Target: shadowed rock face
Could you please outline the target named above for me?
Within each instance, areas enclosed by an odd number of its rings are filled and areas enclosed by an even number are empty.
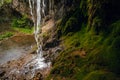
[[[30,13],[28,0],[13,0],[12,4],[12,8],[24,15],[26,15],[30,16]]]
[[[4,4],[4,5],[0,7],[0,32],[3,32],[11,29],[11,25],[12,21],[15,17],[19,18],[23,16],[17,11],[11,7],[11,4]]]
[[[46,7],[45,8],[45,12],[46,16],[45,19],[55,18],[53,19],[57,20],[61,18],[69,11],[73,9],[73,10],[79,5],[80,1],[81,0],[45,0]],[[29,18],[33,18],[32,17],[30,14],[29,1],[30,0],[13,0],[12,4],[12,8],[16,10],[22,14],[28,15]],[[36,7],[34,10],[34,13],[36,13]],[[36,0],[35,1],[35,8],[36,6]]]

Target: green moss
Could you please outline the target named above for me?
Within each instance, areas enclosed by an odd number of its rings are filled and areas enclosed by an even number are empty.
[[[33,23],[28,19],[26,15],[22,16],[21,18],[17,18],[13,19],[12,23],[11,24],[12,27],[24,28],[28,29],[32,28]]]
[[[7,4],[12,2],[12,0],[3,0],[3,4],[2,2],[1,0],[0,3],[0,7],[4,4],[7,3]]]
[[[81,0],[80,4],[80,8],[84,14],[85,15],[87,15],[87,7],[86,9],[87,5],[86,1],[88,0]]]
[[[6,32],[1,34],[0,35],[0,40],[3,40],[4,38],[8,38],[14,35],[13,34],[12,32]]]
[[[93,31],[95,30],[89,30],[91,31],[87,32],[87,27],[84,26],[86,25],[83,25],[84,27],[81,28],[81,31],[74,33],[69,33],[65,36],[60,39],[62,39],[66,50],[59,55],[59,57],[53,62],[55,63],[53,68],[51,72],[53,72],[50,74],[58,75],[62,77],[70,77],[70,75],[72,79],[80,80],[84,78],[87,74],[87,73],[98,70],[106,70],[111,71],[116,73],[120,73],[118,72],[119,68],[119,61],[120,59],[118,53],[119,55],[119,44],[120,38],[118,37],[114,39],[110,36],[106,37],[105,36],[100,34],[98,35]],[[87,53],[87,54],[86,58],[76,57],[74,59],[74,55],[71,55],[73,50],[83,48]],[[69,50],[70,48],[70,52]],[[97,78],[95,79],[97,80]]]
[[[115,74],[111,73],[112,72],[99,71],[92,71],[94,72],[90,72],[83,80],[116,80],[116,78]]]
[[[31,29],[24,28],[12,27],[12,29],[18,32],[29,34],[32,34],[33,32],[33,28]]]
[[[69,36],[63,37],[65,38],[64,45],[67,47],[65,48],[70,48],[70,47],[74,48],[76,45],[77,47],[81,45],[80,44],[79,38],[80,40],[79,34],[81,33],[77,32],[79,33],[76,33],[71,36],[67,35]]]
[[[33,32],[33,23],[28,19],[26,15],[24,15],[19,18],[14,17],[14,18],[11,23],[11,25],[12,29],[19,32],[32,34]]]
[[[120,55],[119,49],[120,51],[120,44],[119,40],[120,42],[120,37],[118,37],[114,39],[112,43],[107,50],[106,57],[106,58],[108,62],[108,66],[109,64],[108,68],[112,71],[116,73],[120,73],[118,70],[120,69],[120,63],[119,65],[120,61],[120,57],[119,53]]]
[[[112,34],[110,35],[114,37],[120,36],[120,20],[119,20],[115,22],[111,25]]]
[[[113,28],[113,32],[112,31],[110,36],[106,37],[102,34],[96,35],[97,34],[93,31],[95,30],[89,30],[91,31],[87,32],[87,26],[86,28],[84,24],[83,26],[80,31],[75,33],[69,33],[65,36],[64,36],[60,39],[64,40],[63,42],[65,47],[65,51],[60,54],[58,58],[54,61],[54,66],[51,72],[53,72],[50,74],[57,75],[58,75],[62,77],[71,77],[71,79],[76,80],[81,80],[90,72],[98,70],[106,70],[111,71],[118,74],[119,72],[118,70],[120,69],[119,62],[120,64],[119,49],[120,43],[119,45],[120,38],[118,37],[114,38],[113,39],[111,35],[113,35],[118,32],[113,33],[115,31]],[[82,48],[87,52],[87,54],[86,58],[76,57],[74,59],[74,55],[72,55],[72,52],[77,49],[79,49]],[[105,76],[105,80],[109,80],[108,76]],[[90,78],[85,78],[85,80],[89,79]],[[100,77],[97,77],[96,80],[98,79]],[[102,77],[102,75],[99,76]],[[113,80],[112,77],[111,80]],[[101,78],[100,80],[102,80]]]
[[[61,21],[61,24],[59,24],[59,31],[63,32],[62,33],[60,36],[61,41],[62,40],[61,44],[64,45],[65,49],[53,62],[53,67],[51,71],[50,76],[51,78],[57,76],[59,76],[61,80],[65,77],[65,80],[67,80],[67,78],[70,78],[72,80],[116,80],[116,76],[119,76],[120,72],[119,71],[120,67],[119,62],[120,64],[119,48],[120,50],[120,20],[112,21],[108,21],[109,18],[106,18],[105,14],[106,15],[107,15],[105,9],[105,5],[108,0],[106,1],[104,0],[103,2],[95,0],[87,0],[85,1],[81,0],[81,2],[79,8],[81,8],[77,11],[71,12],[67,18]],[[76,53],[72,53],[77,50],[83,50],[86,52],[86,56],[83,58],[82,56],[78,55],[73,55]],[[111,17],[112,15],[111,16],[107,16],[107,17]],[[87,29],[90,28],[89,30]]]
[[[77,24],[78,24],[77,19],[72,17],[73,18],[71,18],[67,21],[65,26],[62,31],[62,33],[66,34],[66,33],[70,32],[74,32],[76,30],[74,29],[78,29],[74,27],[78,27]]]
[[[79,55],[75,54],[74,50],[71,50],[70,48],[70,50],[66,52],[63,52],[59,55],[61,56],[57,58],[55,62],[57,63],[53,64],[54,66],[51,71],[51,74],[58,75],[62,77],[68,77],[68,78],[73,76],[73,73],[74,75],[77,71],[75,68],[75,66],[78,67],[82,65],[81,62],[82,64],[82,59]]]
[[[93,28],[92,31],[93,29],[96,33],[97,34],[101,31],[98,31],[102,29],[101,28],[102,24],[101,26],[102,21],[99,17],[95,17],[93,20],[92,27]]]
[[[70,32],[75,32],[80,30],[82,26],[82,22],[84,22],[88,20],[84,18],[87,18],[83,16],[81,16],[82,14],[80,8],[75,8],[75,10],[72,10],[70,11],[62,18],[61,23],[59,26],[59,29],[57,30],[61,31],[58,33],[62,35],[60,36],[68,34]]]
[[[11,0],[4,0],[5,3],[11,3],[13,1]]]

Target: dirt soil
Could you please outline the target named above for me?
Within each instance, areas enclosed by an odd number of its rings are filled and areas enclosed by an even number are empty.
[[[18,34],[8,39],[6,39],[0,42],[0,80],[41,80],[43,79],[43,75],[45,76],[49,70],[48,68],[42,69],[44,70],[38,70],[34,72],[36,73],[32,73],[32,71],[31,71],[33,67],[32,65],[28,67],[28,65],[26,68],[26,65],[30,63],[36,56],[36,52],[34,48],[35,48],[36,44],[35,46],[36,43],[34,39],[34,36],[32,35]],[[41,73],[42,71],[42,75]]]

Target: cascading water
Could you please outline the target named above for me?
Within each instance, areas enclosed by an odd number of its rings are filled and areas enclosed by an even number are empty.
[[[29,0],[29,3],[30,13],[32,17],[33,22],[35,22],[34,17],[33,11],[34,7],[34,0],[33,0],[31,4],[31,0]],[[33,6],[32,7],[32,5],[33,5]]]
[[[50,62],[46,63],[44,61],[46,60],[41,56],[43,55],[42,46],[42,39],[41,30],[41,26],[42,18],[46,17],[45,16],[45,8],[46,6],[44,0],[29,0],[29,3],[30,13],[32,17],[32,19],[34,23],[34,30],[35,38],[37,45],[38,48],[36,52],[37,52],[37,54],[30,62],[25,65],[25,70],[23,71],[28,72],[32,71],[31,72],[31,79],[34,75],[36,70],[41,69],[41,70],[46,68],[50,66]],[[30,66],[32,66],[32,69],[29,69]]]
[[[36,9],[36,14],[34,13],[35,9],[34,11],[34,4],[35,6],[34,2],[36,1],[32,0],[29,0],[30,14],[31,12],[32,19],[34,23],[34,31],[35,37],[37,44],[38,48],[37,53],[41,53],[42,49],[41,48],[43,47],[39,46],[43,44],[39,44],[43,41],[40,40],[39,42],[39,37],[41,36],[39,36],[41,28],[40,25],[41,25],[42,13],[45,17],[45,11],[44,13],[45,5],[44,0],[37,0],[36,3],[37,4]],[[36,17],[33,15],[38,15]],[[41,39],[41,38],[40,37],[40,39]]]

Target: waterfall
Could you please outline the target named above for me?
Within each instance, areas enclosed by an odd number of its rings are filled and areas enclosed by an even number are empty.
[[[32,19],[34,23],[34,32],[35,38],[37,45],[38,48],[36,52],[37,52],[37,55],[33,61],[30,62],[32,63],[27,64],[29,65],[27,66],[32,65],[34,64],[35,68],[33,71],[37,69],[41,69],[49,66],[51,64],[49,63],[45,63],[44,61],[45,59],[41,56],[43,55],[42,46],[43,43],[42,42],[41,27],[42,24],[41,24],[43,20],[41,19],[45,17],[45,9],[46,5],[45,4],[45,0],[29,0],[29,4],[30,12]]]
[[[45,4],[44,0],[37,0],[36,3],[36,14],[34,12],[34,4],[35,6],[34,2],[36,1],[32,0],[29,0],[30,13],[32,17],[32,19],[34,23],[34,29],[35,39],[37,43],[38,50],[37,51],[38,54],[42,54],[42,37],[40,36],[41,30],[42,14],[45,18]],[[35,18],[34,14],[35,15],[36,15],[36,20]],[[40,37],[41,37],[41,38],[40,39]]]

